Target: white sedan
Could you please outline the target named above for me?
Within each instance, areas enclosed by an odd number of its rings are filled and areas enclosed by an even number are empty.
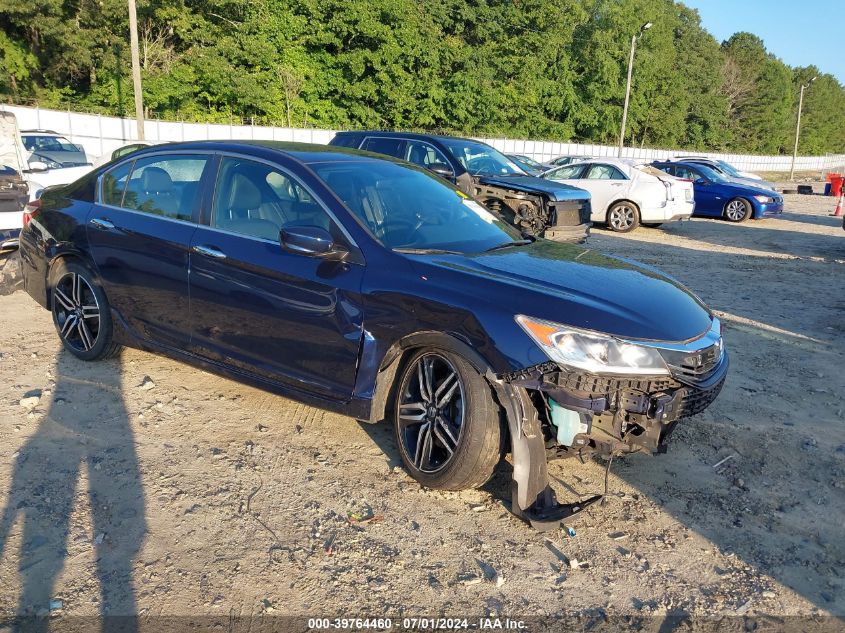
[[[606,224],[612,231],[627,232],[637,228],[640,224],[656,226],[668,221],[686,219],[692,215],[694,208],[693,182],[673,177],[647,165],[609,158],[596,158],[553,169],[543,173],[540,177],[574,186],[589,191],[591,195],[592,221]]]

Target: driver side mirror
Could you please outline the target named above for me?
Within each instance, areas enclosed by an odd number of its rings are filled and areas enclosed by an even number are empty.
[[[428,166],[428,170],[437,175],[445,179],[450,180],[454,179],[454,171],[445,163],[438,162],[432,164]]]
[[[694,182],[694,184],[702,186],[707,185],[711,182],[705,178],[701,177],[698,177]]]
[[[346,259],[350,251],[343,245],[335,243],[330,233],[321,227],[311,226],[295,226],[281,229],[279,236],[280,244],[283,250],[291,253],[333,261],[342,261]]]

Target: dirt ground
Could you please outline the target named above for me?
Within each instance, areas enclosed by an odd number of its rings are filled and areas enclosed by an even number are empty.
[[[705,413],[682,422],[665,455],[632,457],[612,463],[608,504],[591,508],[574,522],[575,537],[562,530],[541,535],[511,516],[501,504],[509,490],[507,466],[482,490],[448,494],[422,489],[401,470],[390,429],[319,411],[144,352],[126,350],[119,359],[87,365],[62,353],[49,315],[21,290],[0,297],[0,623],[19,613],[50,614],[56,631],[76,616],[138,614],[152,622],[158,616],[215,616],[229,622],[266,615],[335,616],[561,617],[575,614],[636,629],[687,630],[707,615],[741,630],[785,626],[796,615],[841,629],[845,612],[845,238],[840,219],[827,217],[835,203],[820,196],[788,196],[784,217],[738,224],[699,219],[620,236],[595,229],[591,247],[653,264],[687,284],[723,318],[732,367],[723,393]],[[602,491],[604,463],[552,462],[550,469],[559,498],[571,500]],[[349,520],[349,514],[376,514],[368,524]]]

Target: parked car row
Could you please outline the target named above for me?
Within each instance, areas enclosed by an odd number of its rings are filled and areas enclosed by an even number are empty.
[[[450,181],[523,232],[561,241],[583,241],[589,233],[589,223],[600,223],[617,232],[629,232],[641,225],[658,226],[666,222],[698,216],[721,217],[736,222],[779,214],[783,209],[783,198],[756,175],[732,176],[727,173],[734,169],[725,162],[695,157],[650,163],[610,158],[563,157],[553,159],[551,168],[523,155],[504,155],[489,145],[473,140],[442,136],[393,132],[357,131],[337,133],[329,144],[392,156],[424,167]]]
[[[150,350],[310,404],[370,422],[390,421],[404,467],[423,486],[454,490],[477,487],[488,481],[505,450],[513,456],[513,512],[541,530],[555,527],[600,497],[559,503],[549,482],[547,454],[559,457],[661,452],[677,421],[705,410],[719,394],[729,368],[719,320],[691,291],[648,266],[592,252],[576,244],[540,239],[518,229],[528,203],[576,237],[590,218],[585,192],[562,183],[528,176],[490,147],[461,138],[362,133],[342,135],[330,146],[266,142],[189,142],[141,148],[95,169],[70,185],[49,188],[26,208],[19,242],[24,290],[51,313],[59,339],[70,353],[88,362],[115,355],[122,345]],[[670,177],[643,172],[632,176],[644,198],[676,186]],[[341,144],[392,151],[398,158],[348,149]],[[498,213],[482,206],[498,199]]]

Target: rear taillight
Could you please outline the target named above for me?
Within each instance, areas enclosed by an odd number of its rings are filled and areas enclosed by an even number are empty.
[[[23,227],[26,227],[31,220],[36,216],[40,209],[41,205],[41,200],[37,199],[30,202],[24,207],[23,214]]]

